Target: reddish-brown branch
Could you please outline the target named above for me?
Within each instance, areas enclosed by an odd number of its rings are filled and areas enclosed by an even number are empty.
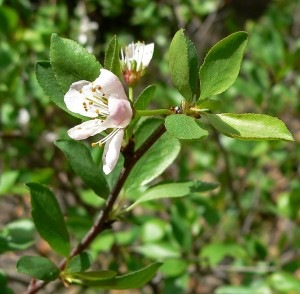
[[[71,253],[71,258],[83,252],[100,233],[109,227],[110,227],[113,221],[109,219],[110,213],[111,212],[119,194],[122,188],[132,169],[138,161],[153,145],[162,135],[165,131],[164,125],[160,125],[154,132],[142,145],[139,149],[134,152],[130,151],[124,153],[125,159],[124,167],[114,188],[108,198],[105,206],[100,212],[93,226],[92,227],[78,245]],[[33,294],[38,292],[38,291],[46,286],[48,282],[41,281],[37,281],[33,278],[30,284],[24,294]],[[62,270],[66,267],[66,258],[59,264],[59,268]]]

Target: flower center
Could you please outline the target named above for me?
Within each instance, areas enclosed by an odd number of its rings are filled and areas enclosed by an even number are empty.
[[[101,86],[96,86],[95,88],[92,84],[92,88],[80,90],[80,93],[84,96],[84,100],[82,104],[83,107],[86,112],[89,111],[95,112],[100,117],[105,119],[109,114],[108,107],[108,98],[102,90]]]

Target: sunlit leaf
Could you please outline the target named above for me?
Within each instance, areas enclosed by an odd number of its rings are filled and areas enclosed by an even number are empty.
[[[190,195],[191,193],[200,192],[205,192],[214,189],[218,186],[217,184],[209,183],[194,181],[188,181],[190,182],[174,183],[162,184],[149,189],[143,193],[143,195],[135,202],[127,208],[127,212],[133,208],[137,205],[144,202],[164,198],[174,198],[186,196]]]
[[[229,88],[233,84],[237,77],[240,69],[242,60],[248,39],[248,34],[245,32],[236,32],[223,39],[211,48],[204,60],[199,72],[200,80],[200,98],[203,99],[223,92]]]
[[[181,28],[175,35],[170,45],[169,54],[169,64],[172,80],[175,86],[184,98],[188,100],[188,101],[192,101],[193,97],[197,92],[198,88],[198,58],[196,49],[193,43],[184,35],[184,32]]]
[[[288,130],[283,122],[277,118],[262,114],[253,114],[249,113],[245,114],[234,114],[230,113],[216,114],[211,114],[205,113],[205,115],[208,119],[208,120],[215,129],[224,135],[238,139],[247,140],[279,140],[294,141],[294,140],[291,134]]]
[[[77,81],[82,80],[93,81],[99,76],[100,72],[100,68],[102,67],[95,57],[91,54],[83,47],[74,41],[69,39],[59,37],[57,34],[52,34],[50,48],[50,62],[53,70],[54,70],[56,79],[61,87],[64,94],[68,91],[71,84]]]
[[[195,119],[191,117],[184,114],[173,114],[175,115],[170,115],[166,117],[165,122],[165,126],[167,130],[168,133],[172,136],[178,139],[185,140],[199,140],[207,136],[208,132],[204,129],[203,128],[201,123]]]

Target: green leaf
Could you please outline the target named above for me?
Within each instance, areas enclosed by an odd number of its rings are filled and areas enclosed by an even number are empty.
[[[4,270],[0,269],[0,284],[1,294],[12,294],[14,293],[9,287],[8,289],[8,284],[7,277],[3,271]]]
[[[36,63],[36,69],[35,67],[36,75],[39,84],[44,91],[45,94],[50,97],[51,100],[59,107],[68,113],[78,118],[79,118],[83,119],[84,117],[78,114],[72,112],[68,110],[65,104],[64,99],[64,94],[61,89],[55,77],[54,71],[53,70],[49,61],[41,61]]]
[[[220,109],[221,105],[221,101],[219,100],[207,98],[206,99],[200,100],[196,103],[199,109],[209,109],[211,111],[216,111]]]
[[[79,254],[75,256],[74,256],[68,264],[68,266],[66,270],[68,273],[75,272],[83,272],[88,269],[91,265],[92,261],[91,258],[87,252],[83,252]]]
[[[76,282],[84,284],[87,283],[87,284],[91,281],[98,281],[100,280],[112,278],[116,276],[117,274],[117,272],[109,270],[104,270],[103,271],[99,271],[79,272],[75,272],[69,273],[69,271],[66,275],[66,280],[67,280],[72,283],[76,281]]]
[[[121,70],[119,54],[119,48],[118,41],[116,36],[114,36],[111,40],[105,53],[104,67],[108,70],[112,72],[117,76],[120,77],[121,75]]]
[[[139,288],[141,287],[151,280],[155,275],[157,271],[162,264],[161,262],[155,262],[146,267],[141,269],[121,276],[117,276],[113,278],[106,279],[92,280],[86,280],[82,282],[86,285],[93,287],[98,287],[106,289],[114,289],[121,290]]]
[[[23,250],[29,247],[34,243],[35,239],[35,229],[32,220],[26,219],[18,219],[18,220],[11,222],[1,229],[0,234],[0,254],[6,251],[17,250]]]
[[[287,272],[279,272],[272,274],[269,278],[269,282],[271,286],[275,291],[279,291],[281,293],[297,293],[298,290],[299,292],[300,286],[300,281],[296,277],[291,274]]]
[[[18,176],[19,178],[20,173],[21,172],[17,170],[13,170],[3,171],[2,169],[0,180],[0,195],[8,195],[5,193],[11,192],[11,190],[16,183]]]
[[[208,132],[202,128],[202,124],[198,121],[195,119],[184,114],[173,114],[175,115],[170,115],[166,117],[165,122],[165,126],[169,134],[174,137],[178,139],[185,140],[199,140],[208,135]]]
[[[194,96],[197,92],[198,78],[198,58],[196,49],[194,45],[184,34],[184,30],[180,29],[175,35],[170,45],[169,54],[169,66],[172,80],[175,86],[184,98],[191,102]]]
[[[208,119],[209,123],[218,131],[224,135],[238,139],[249,140],[279,140],[294,141],[294,140],[291,134],[288,130],[283,122],[277,118],[262,114],[234,114],[230,113],[216,114],[211,114],[205,113],[205,115]]]
[[[94,81],[99,75],[101,67],[100,63],[96,59],[94,55],[90,54],[87,50],[77,43],[71,40],[59,37],[57,34],[52,34],[50,48],[50,62],[53,69],[55,73],[56,79],[61,87],[63,92],[66,93],[69,89],[71,84],[77,81],[81,80]]]
[[[59,140],[55,142],[56,146],[63,151],[70,165],[76,174],[80,176],[85,183],[98,195],[102,198],[106,199],[109,193],[109,188],[106,181],[105,177],[101,169],[97,166],[93,160],[89,150],[83,143],[77,141],[69,140]]]
[[[165,260],[163,265],[160,270],[161,272],[169,278],[170,277],[177,277],[182,275],[188,270],[189,264],[187,260],[183,259],[170,258]]]
[[[69,236],[64,218],[57,201],[53,193],[46,187],[40,184],[36,183],[29,183],[25,185],[30,189],[31,195],[31,202],[32,210],[31,212],[33,220],[38,231],[42,238],[47,241],[53,250],[66,257],[69,257],[70,249]]]
[[[7,35],[12,32],[15,32],[18,24],[19,18],[17,11],[11,8],[7,5],[8,6],[2,6],[2,3],[0,3],[0,21],[1,33],[4,33],[4,35]]]
[[[223,92],[229,88],[235,81],[239,73],[242,60],[248,39],[248,34],[245,32],[236,32],[223,39],[211,48],[204,60],[199,72],[200,80],[200,91],[201,89],[200,100]]]
[[[49,282],[54,280],[58,278],[60,273],[59,269],[53,262],[46,258],[38,256],[24,256],[19,259],[19,260],[17,264],[17,270],[22,273],[29,275],[37,279]]]
[[[208,261],[210,265],[216,265],[222,261],[227,255],[236,259],[242,259],[242,260],[246,258],[247,254],[244,247],[236,243],[227,243],[215,242],[202,247],[200,255],[201,259]]]
[[[154,117],[150,118],[148,118],[142,121],[142,122],[136,130],[134,134],[135,144],[135,149],[138,149],[149,137],[149,136],[153,134],[154,130],[155,130],[163,124],[164,120],[160,118]]]
[[[170,136],[169,134],[165,133],[146,153],[137,163],[134,167],[127,180],[125,184],[125,190],[128,195],[137,188],[145,185],[160,175],[176,158],[179,153],[180,149],[180,143],[177,139]],[[141,129],[141,133],[144,133],[142,129],[146,129],[150,126],[146,123],[144,128],[142,124]],[[149,132],[145,134],[149,136]],[[158,120],[153,120],[156,122]]]
[[[215,294],[258,294],[263,294],[272,293],[270,289],[264,286],[257,285],[253,286],[224,286],[218,287],[214,293]]]
[[[134,108],[137,110],[144,110],[146,109],[153,98],[156,90],[156,86],[154,85],[150,85],[144,89],[138,97],[134,105]]]
[[[138,204],[148,201],[157,199],[166,198],[174,198],[186,196],[192,193],[197,192],[205,192],[214,189],[218,186],[217,184],[207,183],[195,181],[188,181],[190,182],[176,183],[171,183],[159,185],[149,189],[143,193],[143,194],[139,199],[126,209],[128,211],[130,210]]]

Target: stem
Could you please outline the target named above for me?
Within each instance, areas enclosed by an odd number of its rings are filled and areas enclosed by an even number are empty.
[[[70,257],[71,258],[79,254],[85,250],[98,235],[106,229],[110,228],[114,220],[109,219],[110,214],[121,190],[131,171],[140,158],[145,154],[162,135],[166,131],[163,124],[154,131],[154,132],[143,144],[140,148],[133,153],[129,152],[124,154],[125,160],[124,167],[114,188],[108,198],[105,207],[100,211],[96,220],[94,224],[81,241],[76,248],[72,250]],[[49,283],[44,281],[37,281],[33,278],[27,289],[23,294],[32,294],[37,293],[37,291],[45,287]],[[62,271],[65,268],[67,260],[63,259],[59,265],[59,267]]]
[[[135,111],[135,115],[138,117],[142,116],[146,116],[163,115],[168,115],[172,114],[171,110],[167,109],[158,109],[154,110],[137,110]]]
[[[128,90],[129,94],[128,92],[129,96],[129,100],[133,102],[133,98],[134,96],[133,91],[133,87],[129,87]]]

